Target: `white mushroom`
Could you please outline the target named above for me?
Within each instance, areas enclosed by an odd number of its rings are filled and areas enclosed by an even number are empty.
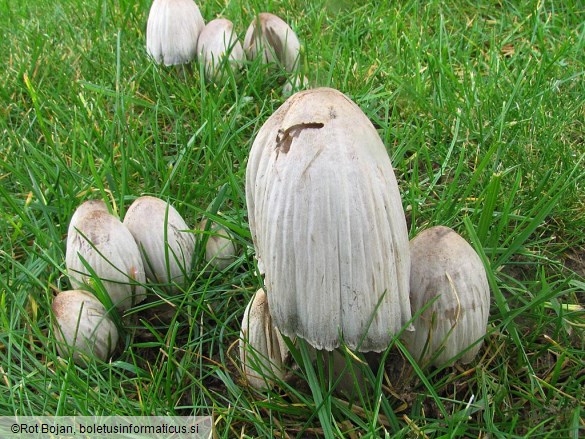
[[[256,293],[245,309],[240,336],[239,346],[240,358],[244,376],[251,386],[260,390],[270,388],[274,385],[274,380],[283,378],[285,374],[285,365],[290,353],[279,331],[272,323],[265,292],[261,288]]]
[[[162,63],[168,66],[189,63],[195,58],[197,50],[197,41],[200,33],[205,25],[203,18],[196,3],[192,0],[154,0],[149,13],[146,32],[147,51],[158,64]]]
[[[166,284],[171,284],[171,290],[177,292],[179,287],[184,283],[186,275],[190,272],[195,243],[194,234],[190,232],[188,225],[174,207],[161,199],[150,196],[143,196],[136,199],[125,214],[124,223],[136,241],[140,250],[147,277],[154,282]]]
[[[211,80],[220,78],[227,63],[234,72],[240,69],[243,63],[245,56],[243,49],[233,29],[233,24],[230,20],[224,19],[214,19],[205,26],[200,35],[198,41],[197,49],[199,62],[204,63],[205,73],[206,77]]]
[[[96,357],[103,361],[107,360],[115,349],[118,339],[118,334],[116,326],[108,316],[105,308],[91,293],[80,290],[71,290],[59,293],[53,300],[52,309],[55,319],[53,330],[57,343],[57,349],[60,356],[65,357],[71,352],[74,361],[81,365],[85,364],[85,357]]]
[[[85,262],[89,265],[102,282],[112,301],[120,311],[124,311],[145,298],[145,290],[142,285],[145,280],[145,274],[141,256],[135,241],[130,232],[117,218],[100,208],[91,208],[84,202],[74,214],[70,223],[66,251],[66,264],[70,281],[74,289],[82,289],[91,281],[91,270],[86,269]]]
[[[244,39],[244,49],[249,59],[253,60],[258,57],[262,57],[263,63],[271,63],[275,62],[280,64],[289,72],[293,72],[298,68],[300,53],[300,43],[297,36],[287,23],[277,16],[269,13],[260,13],[249,26]]]
[[[413,315],[428,306],[414,322],[415,332],[404,335],[406,344],[414,358],[424,364],[430,361],[437,366],[446,365],[461,353],[465,351],[459,360],[464,363],[470,363],[480,349],[481,343],[473,344],[485,336],[490,304],[490,292],[485,269],[480,258],[471,246],[460,236],[448,227],[439,226],[424,230],[410,242],[411,260],[410,296]]]
[[[205,260],[217,270],[223,270],[233,263],[237,258],[237,251],[229,232],[224,228],[214,223],[211,225],[205,248]],[[205,231],[207,227],[207,220],[203,220],[199,225],[199,231]]]
[[[258,261],[265,273],[265,285],[275,325],[288,337],[300,336],[317,349],[332,350],[341,344],[340,334],[350,349],[362,351],[383,351],[412,317],[408,298],[410,263],[406,223],[398,187],[387,151],[374,127],[358,106],[337,90],[322,88],[300,92],[292,96],[271,116],[260,130],[252,146],[246,174],[246,195],[250,227]]]

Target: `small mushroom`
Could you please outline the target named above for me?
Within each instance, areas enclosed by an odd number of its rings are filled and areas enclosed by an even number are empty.
[[[112,301],[120,311],[124,311],[145,298],[145,290],[143,286],[145,279],[144,269],[138,246],[128,229],[115,217],[99,206],[95,208],[93,200],[83,204],[76,210],[70,223],[66,251],[66,264],[70,281],[74,289],[82,289],[90,283],[91,271],[86,268],[85,263],[89,265],[102,282]]]
[[[158,64],[162,63],[167,66],[190,63],[196,56],[198,38],[205,25],[204,20],[196,3],[192,0],[154,0],[149,13],[146,31],[146,37],[147,51]]]
[[[482,343],[477,343],[486,333],[490,302],[490,292],[485,269],[480,258],[475,251],[463,238],[450,228],[442,226],[427,229],[415,237],[410,244],[411,259],[410,294],[413,315],[427,307],[414,321],[415,331],[405,335],[405,344],[413,356],[423,364],[430,362],[436,366],[447,365],[456,357],[463,353],[460,359],[461,363],[469,363],[477,355]]]
[[[78,290],[60,292],[53,300],[52,309],[55,319],[53,330],[57,343],[57,349],[60,356],[67,357],[70,351],[76,364],[82,365],[86,363],[86,357],[96,357],[103,361],[107,360],[111,355],[116,347],[118,339],[118,334],[116,326],[108,316],[106,310],[99,300],[89,292]]]
[[[295,72],[299,64],[300,52],[300,43],[297,36],[287,23],[277,16],[270,13],[260,13],[249,26],[244,39],[244,50],[250,60],[261,57],[264,63],[278,63],[284,67],[287,72]]]
[[[240,358],[244,376],[251,386],[259,390],[271,388],[274,384],[274,379],[282,379],[285,375],[285,365],[288,360],[290,353],[278,329],[273,325],[268,306],[268,302],[264,290],[260,289],[256,293],[245,309],[240,336],[239,346]]]
[[[195,243],[195,239],[185,221],[174,207],[161,199],[150,196],[143,196],[136,199],[129,208],[124,219],[124,223],[138,244],[147,276],[151,281],[166,284],[171,284],[171,290],[177,292],[179,286],[185,282],[186,274],[190,272]]]
[[[237,251],[228,231],[224,228],[214,223],[210,228],[210,233],[207,238],[205,249],[205,259],[214,269],[221,271],[225,269],[237,259]],[[207,220],[203,220],[199,225],[199,231],[205,231],[207,227]]]
[[[408,297],[410,262],[406,222],[398,186],[387,151],[375,128],[358,106],[339,91],[327,87],[300,92],[289,98],[262,126],[253,142],[246,170],[246,196],[250,228],[260,269],[265,272],[265,285],[273,321],[282,333],[291,338],[300,337],[317,349],[334,350],[344,341],[351,350],[380,352],[388,347],[394,335],[407,325],[412,315]]]
[[[230,20],[224,19],[214,19],[205,26],[200,35],[198,41],[197,49],[199,62],[204,64],[206,78],[212,80],[220,78],[227,58],[228,64],[234,73],[242,67],[245,55],[241,45],[233,29],[233,24]]]

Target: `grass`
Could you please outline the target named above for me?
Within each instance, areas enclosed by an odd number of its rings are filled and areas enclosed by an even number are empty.
[[[206,20],[222,15],[232,19],[241,37],[255,12],[271,11],[287,19],[304,43],[304,68],[311,84],[338,88],[352,98],[375,124],[391,156],[400,185],[411,237],[433,225],[449,225],[470,241],[486,265],[493,298],[487,335],[478,358],[471,365],[437,369],[418,367],[399,340],[385,352],[379,370],[366,369],[344,353],[353,375],[364,373],[371,385],[350,405],[332,391],[340,381],[326,366],[328,358],[314,364],[302,343],[296,352],[292,383],[283,381],[272,391],[260,393],[247,386],[238,371],[237,339],[244,307],[263,280],[256,275],[244,195],[245,165],[254,136],[267,117],[283,102],[279,75],[255,62],[250,63],[242,75],[219,84],[206,84],[197,70],[186,78],[172,70],[153,65],[146,56],[144,32],[150,1],[109,0],[20,2],[0,0],[0,26],[2,30],[0,112],[0,415],[214,414],[218,437],[320,436],[371,437],[580,437],[585,429],[585,235],[585,10],[581,1],[480,2],[312,2],[284,1],[200,2]],[[148,289],[173,303],[174,311],[165,322],[154,318],[154,303],[139,306],[126,315],[119,349],[111,362],[92,361],[85,369],[57,356],[49,304],[58,291],[70,289],[64,262],[66,230],[74,209],[87,198],[103,198],[120,218],[134,199],[146,193],[170,200],[191,225],[208,217],[229,228],[240,250],[241,257],[225,272],[208,274],[200,247],[185,294],[169,297],[159,285]]]

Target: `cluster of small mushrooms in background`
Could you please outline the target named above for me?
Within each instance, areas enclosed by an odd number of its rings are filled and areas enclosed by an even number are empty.
[[[224,77],[226,64],[235,73],[241,69],[246,58],[252,60],[259,58],[265,63],[273,63],[283,68],[288,74],[292,75],[284,86],[283,93],[287,94],[306,83],[306,78],[299,78],[300,45],[298,37],[288,24],[276,15],[269,13],[260,13],[249,26],[245,35],[243,47],[239,41],[232,22],[225,18],[216,18],[206,24],[196,3],[192,0],[154,0],[150,10],[146,31],[147,51],[156,62],[167,66],[186,64],[196,59],[202,64],[205,77],[209,80],[217,80]]]
[[[240,337],[240,356],[244,375],[251,386],[260,389],[273,387],[275,379],[285,377],[290,353],[281,333],[293,342],[301,338],[314,350],[333,351],[342,344],[355,351],[377,353],[385,350],[399,334],[414,358],[422,364],[446,365],[457,359],[464,363],[472,361],[479,349],[486,331],[490,302],[490,291],[484,266],[479,256],[467,242],[450,228],[439,226],[426,229],[409,243],[406,222],[398,186],[387,151],[375,128],[358,106],[342,93],[329,87],[296,92],[261,127],[252,146],[246,170],[246,196],[250,228],[259,269],[264,275],[264,289],[258,291],[245,310]]]
[[[112,355],[118,340],[118,332],[106,306],[95,295],[88,291],[88,287],[99,288],[96,282],[100,282],[112,304],[122,313],[146,298],[146,280],[158,284],[172,294],[180,292],[190,272],[196,243],[196,235],[207,240],[205,244],[205,258],[210,267],[217,270],[223,270],[236,260],[236,249],[226,230],[203,219],[198,226],[197,234],[192,231],[175,208],[162,199],[150,196],[143,196],[136,199],[128,209],[123,222],[109,212],[106,203],[101,200],[89,200],[78,206],[70,221],[66,246],[66,267],[73,290],[60,292],[55,298],[52,305],[55,321],[54,331],[59,354],[66,357],[69,352],[78,364],[84,364],[86,356],[94,356],[104,361]]]

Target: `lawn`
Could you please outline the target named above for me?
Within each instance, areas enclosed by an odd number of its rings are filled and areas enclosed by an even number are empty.
[[[302,67],[310,85],[336,87],[356,102],[376,127],[394,165],[411,238],[433,225],[447,225],[462,235],[480,255],[488,274],[492,299],[488,331],[478,357],[470,364],[444,368],[418,367],[398,340],[384,352],[379,369],[371,371],[355,360],[352,366],[368,377],[372,386],[350,403],[334,391],[339,382],[320,362],[310,362],[303,344],[294,354],[299,364],[272,390],[258,393],[241,377],[237,345],[244,308],[262,282],[256,268],[246,209],[245,175],[248,152],[261,125],[284,102],[282,73],[256,62],[247,62],[241,74],[213,84],[205,81],[196,63],[191,72],[155,65],[145,53],[145,31],[150,2],[145,0],[0,0],[0,81],[0,415],[214,415],[218,437],[581,437],[585,431],[585,7],[581,0],[512,2],[372,1],[199,1],[206,22],[221,15],[232,20],[241,40],[255,13],[270,11],[285,19],[302,40]],[[207,270],[202,245],[197,245],[192,272],[182,293],[170,296],[162,285],[148,285],[151,300],[120,316],[124,326],[117,351],[110,362],[92,361],[85,368],[57,355],[50,304],[58,292],[71,289],[65,266],[65,243],[69,221],[76,207],[87,199],[102,199],[120,219],[135,198],[150,194],[170,201],[192,227],[206,217],[229,229],[240,257],[223,272]],[[172,304],[162,318],[158,305]],[[343,351],[348,364],[355,357]]]

